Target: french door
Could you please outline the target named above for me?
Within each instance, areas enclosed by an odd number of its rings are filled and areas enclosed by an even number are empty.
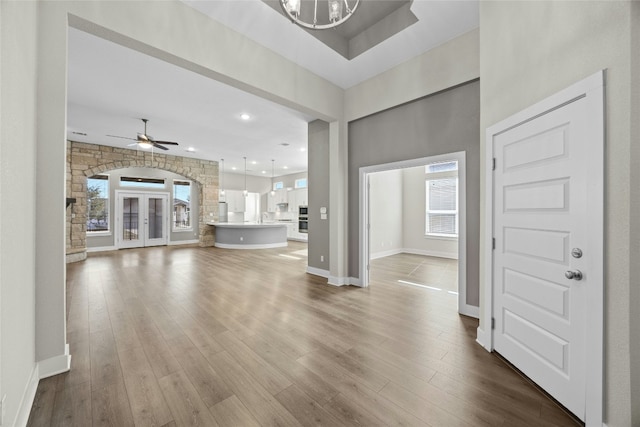
[[[169,228],[169,215],[168,194],[162,193],[126,192],[118,192],[117,203],[117,248],[130,248],[166,245],[168,240],[167,236]]]

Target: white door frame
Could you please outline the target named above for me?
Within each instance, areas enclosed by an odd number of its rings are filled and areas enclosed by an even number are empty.
[[[593,128],[588,133],[597,139],[593,144],[598,147],[589,156],[594,160],[589,175],[589,199],[588,221],[599,225],[596,229],[592,229],[588,239],[590,249],[593,253],[593,259],[603,261],[597,265],[590,266],[590,278],[597,286],[589,286],[587,293],[587,330],[589,334],[587,341],[586,362],[587,369],[586,388],[586,426],[602,425],[603,416],[604,340],[603,330],[604,326],[604,200],[604,71],[600,71],[486,129],[485,172],[485,181],[484,256],[484,299],[481,312],[482,328],[478,327],[477,340],[487,351],[494,351],[493,331],[491,329],[493,313],[493,250],[492,245],[493,233],[493,193],[494,183],[493,179],[494,137],[511,129],[584,97],[590,117],[585,121]]]
[[[170,200],[171,200],[169,192],[140,191],[135,189],[129,190],[124,190],[115,190],[115,209],[116,213],[115,218],[116,222],[115,227],[115,238],[114,242],[117,249],[121,248],[122,227],[120,213],[121,213],[120,198],[120,194],[133,194],[145,196],[165,196],[167,200],[165,208],[164,216],[166,219],[163,225],[163,232],[166,237],[166,244],[169,245],[171,241],[170,239],[171,221],[172,217],[169,205]],[[145,241],[147,238],[147,228],[148,224],[142,224],[145,228]],[[148,206],[141,206],[141,208],[146,210]],[[143,240],[141,247],[146,247]]]
[[[479,317],[479,308],[466,303],[466,290],[467,286],[466,273],[466,155],[464,151],[451,153],[364,167],[359,168],[359,212],[360,228],[359,251],[359,286],[366,288],[369,284],[370,241],[369,230],[369,193],[368,189],[369,179],[369,174],[379,172],[423,166],[440,161],[453,160],[458,160],[458,179],[459,183],[458,192],[459,224],[458,249],[458,313],[477,318]]]

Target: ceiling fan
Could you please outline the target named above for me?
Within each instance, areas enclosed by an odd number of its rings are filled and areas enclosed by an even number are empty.
[[[129,144],[129,146],[137,145],[142,148],[149,148],[153,147],[164,150],[168,150],[169,149],[163,145],[180,145],[176,142],[164,141],[159,141],[147,134],[147,125],[148,119],[141,119],[144,123],[144,133],[138,133],[136,139],[132,138],[114,135],[106,135],[110,137],[125,139],[136,141],[134,144]]]

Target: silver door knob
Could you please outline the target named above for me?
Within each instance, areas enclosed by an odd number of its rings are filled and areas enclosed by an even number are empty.
[[[573,271],[569,270],[565,272],[565,276],[566,278],[572,280],[570,279],[578,280],[576,281],[582,280],[583,276],[582,272],[579,270],[577,270]]]

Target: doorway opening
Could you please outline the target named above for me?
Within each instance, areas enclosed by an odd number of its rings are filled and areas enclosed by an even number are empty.
[[[168,207],[169,193],[143,192],[117,191],[116,214],[116,245],[118,249],[167,245],[169,225],[171,220]]]
[[[466,299],[466,179],[465,151],[360,168],[360,277],[362,287],[370,286],[372,259],[385,270],[384,264],[398,262],[406,265],[397,271],[399,285],[422,287],[433,291],[450,293],[458,296],[458,312],[473,317],[479,317],[478,308],[467,304]],[[442,280],[457,284],[456,288],[436,285],[434,278],[438,274]]]

